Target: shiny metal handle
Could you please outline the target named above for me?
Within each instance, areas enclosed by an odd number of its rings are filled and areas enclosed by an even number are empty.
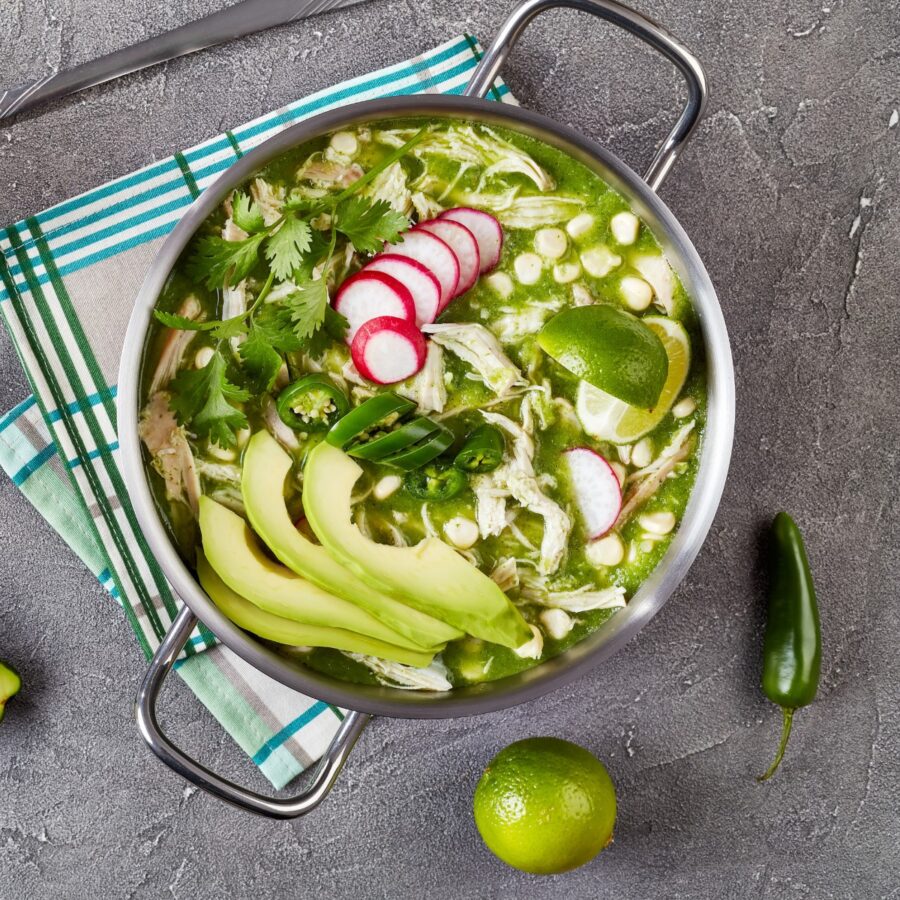
[[[548,10],[556,8],[570,8],[595,15],[629,31],[658,51],[675,64],[687,82],[688,98],[680,117],[658,151],[643,178],[654,191],[658,190],[703,114],[708,94],[705,74],[698,60],[686,47],[654,21],[613,0],[523,0],[508,18],[487,50],[464,91],[467,96],[483,97],[491,87],[506,59],[528,25],[535,17]]]
[[[222,10],[136,44],[61,72],[50,74],[27,85],[11,88],[0,93],[0,121],[30,108],[41,102],[69,94],[177,57],[276,26],[356,3],[361,0],[243,0]]]
[[[297,818],[314,810],[328,794],[354,745],[371,717],[354,711],[349,711],[316,769],[310,787],[298,796],[281,800],[267,797],[241,787],[210,771],[174,745],[161,730],[156,717],[156,700],[166,677],[197,623],[196,618],[185,605],[178,615],[152,660],[138,692],[135,708],[139,731],[150,748],[166,765],[198,787],[244,810],[277,819]]]

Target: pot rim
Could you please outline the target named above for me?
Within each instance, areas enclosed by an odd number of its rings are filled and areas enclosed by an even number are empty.
[[[538,113],[511,104],[447,95],[416,95],[358,102],[295,124],[260,144],[229,168],[188,208],[157,254],[142,284],[129,322],[120,363],[117,406],[123,474],[138,521],[150,547],[177,594],[222,643],[269,676],[298,691],[331,704],[372,714],[409,718],[443,718],[488,713],[535,699],[584,675],[623,646],[647,624],[682,581],[708,533],[723,491],[732,449],[735,411],[734,373],[727,330],[713,285],[690,239],[664,203],[635,172],[594,141]],[[155,303],[178,257],[200,225],[237,185],[282,153],[326,132],[378,120],[433,115],[498,125],[535,137],[582,161],[629,201],[632,208],[650,227],[691,298],[703,335],[707,369],[707,422],[701,447],[699,471],[680,526],[667,552],[625,608],[560,656],[513,676],[438,694],[345,682],[317,673],[276,653],[228,620],[213,604],[177,552],[166,531],[151,492],[138,435],[139,391],[146,335]]]

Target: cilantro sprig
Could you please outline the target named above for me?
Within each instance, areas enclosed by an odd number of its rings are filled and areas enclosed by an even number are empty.
[[[237,405],[250,398],[249,392],[228,380],[228,366],[221,344],[242,336],[238,349],[241,370],[249,385],[259,392],[271,390],[286,354],[304,350],[315,357],[323,354],[331,340],[341,340],[348,322],[330,307],[325,277],[312,278],[317,266],[326,271],[340,236],[360,253],[376,253],[385,242],[392,243],[410,226],[407,217],[395,211],[387,201],[367,199],[359,192],[398,160],[427,134],[424,129],[343,191],[317,200],[288,199],[279,217],[267,224],[259,204],[243,191],[232,196],[232,222],[248,236],[236,241],[209,234],[196,238],[185,267],[189,277],[213,292],[236,286],[264,263],[269,267],[266,281],[247,311],[229,319],[200,321],[155,309],[155,319],[168,328],[209,333],[216,344],[211,360],[202,370],[183,369],[170,385],[170,404],[179,423],[188,425],[197,436],[224,447],[234,447],[237,431],[248,426],[246,416]],[[295,283],[296,289],[274,302],[263,305],[276,280]],[[313,226],[313,221],[328,223],[325,229]]]

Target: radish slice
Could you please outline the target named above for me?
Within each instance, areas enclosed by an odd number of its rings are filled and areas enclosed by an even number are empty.
[[[349,326],[346,336],[347,344],[351,343],[360,327],[369,320],[380,317],[389,316],[407,320],[414,324],[416,317],[416,308],[410,291],[398,280],[385,273],[362,270],[344,281],[337,292],[333,302],[333,308],[347,319]]]
[[[564,452],[568,466],[576,501],[584,521],[590,539],[599,538],[608,532],[614,525],[621,509],[621,488],[616,474],[604,458],[592,449],[584,447],[577,447]]]
[[[389,316],[382,316],[370,320],[361,326],[351,344],[351,356],[358,371],[366,378],[378,384],[392,384],[406,379],[414,375],[423,367],[426,356],[426,346],[424,337],[411,320]]]
[[[435,235],[446,242],[455,254],[459,263],[460,271],[459,282],[455,296],[459,296],[473,287],[477,280],[480,270],[480,253],[477,241],[472,233],[466,226],[449,218],[428,221],[419,225],[421,229]]]
[[[498,219],[487,213],[473,208],[461,207],[445,211],[439,218],[446,219],[459,223],[468,229],[476,239],[480,253],[480,273],[484,273],[494,268],[499,261],[503,242],[503,231]]]
[[[447,243],[434,235],[416,227],[405,233],[397,244],[391,245],[387,252],[411,258],[419,262],[431,271],[440,283],[441,289],[441,305],[446,306],[455,295],[459,282],[460,267],[456,255]]]
[[[416,324],[420,326],[433,323],[440,311],[441,284],[428,268],[413,258],[389,253],[383,253],[376,256],[364,267],[363,271],[381,272],[394,278],[408,289],[412,297],[416,310]]]

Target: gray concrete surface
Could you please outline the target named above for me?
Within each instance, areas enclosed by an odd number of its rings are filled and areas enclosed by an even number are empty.
[[[428,723],[379,720],[366,733],[330,801],[307,822],[277,824],[249,817],[191,790],[147,754],[132,725],[131,701],[143,664],[123,617],[7,480],[0,480],[0,651],[21,667],[27,686],[0,729],[0,896],[5,900],[48,898],[469,898],[884,897],[900,895],[900,742],[898,425],[900,178],[900,17],[896,4],[875,0],[639,1],[699,53],[713,86],[709,115],[662,193],[704,256],[721,298],[733,339],[740,401],[731,478],[713,531],[686,582],[659,617],[621,654],[583,681],[531,705],[478,719]],[[0,219],[11,221],[310,91],[419,51],[467,28],[488,40],[510,3],[376,0],[362,7],[271,32],[59,102],[0,130]],[[605,759],[618,786],[620,813],[615,844],[594,863],[567,876],[541,880],[507,870],[482,848],[470,816],[470,797],[482,766],[506,742],[537,733],[576,739]],[[530,31],[506,74],[521,101],[599,137],[624,159],[641,167],[673,118],[679,82],[670,69],[621,36],[571,13],[554,13]],[[764,787],[752,779],[773,753],[779,716],[758,691],[762,616],[757,544],[760,526],[781,507],[793,510],[807,535],[821,598],[824,639],[823,683],[817,704],[798,715],[794,740],[780,776]],[[89,58],[221,6],[221,0],[166,3],[131,0],[8,0],[0,6],[0,84]],[[264,782],[183,688],[171,691],[165,716],[177,737],[216,767],[259,788]],[[0,340],[0,406],[10,406],[29,390],[5,334]]]

